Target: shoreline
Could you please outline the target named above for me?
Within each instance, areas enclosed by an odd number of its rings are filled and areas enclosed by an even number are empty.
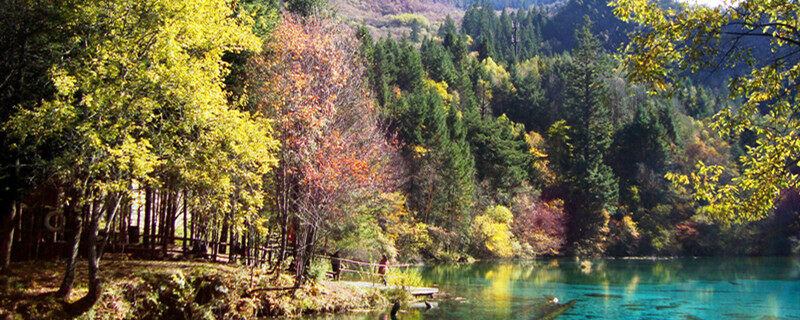
[[[262,269],[202,262],[138,261],[111,260],[102,262],[101,273],[104,291],[98,303],[89,311],[76,317],[64,312],[65,303],[56,299],[52,295],[60,284],[63,268],[61,262],[36,262],[14,263],[9,274],[0,276],[0,319],[58,319],[65,318],[86,319],[187,319],[199,315],[210,315],[217,319],[251,319],[296,318],[307,315],[352,312],[368,312],[391,306],[391,301],[408,298],[396,292],[385,292],[372,288],[359,288],[325,280],[309,283],[296,290],[264,291],[251,292],[259,288],[274,288],[291,286],[294,279],[282,273],[277,279]],[[85,261],[81,261],[78,267],[75,289],[68,301],[74,302],[88,292],[86,286]]]

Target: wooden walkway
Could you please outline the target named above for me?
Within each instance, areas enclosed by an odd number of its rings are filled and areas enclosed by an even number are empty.
[[[358,281],[340,281],[340,283],[351,286],[365,288],[375,288],[380,290],[395,289],[403,289],[409,292],[413,296],[431,296],[435,294],[439,293],[439,289],[431,287],[413,287],[387,286],[375,283],[370,282]]]

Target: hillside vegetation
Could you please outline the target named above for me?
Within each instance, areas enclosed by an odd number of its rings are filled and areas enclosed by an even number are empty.
[[[429,34],[431,30],[436,30],[435,26],[442,24],[448,15],[459,22],[465,12],[460,9],[450,0],[331,0],[330,4],[342,18],[351,22],[366,25],[374,36],[381,37],[388,35],[399,36],[416,32],[423,34]]]

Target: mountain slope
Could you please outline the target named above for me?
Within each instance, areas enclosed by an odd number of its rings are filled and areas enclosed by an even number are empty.
[[[330,4],[337,11],[338,15],[351,22],[366,25],[373,35],[379,37],[387,35],[398,37],[404,34],[412,34],[415,28],[422,35],[436,30],[441,23],[449,16],[459,24],[464,12],[453,4],[453,0],[331,0]]]

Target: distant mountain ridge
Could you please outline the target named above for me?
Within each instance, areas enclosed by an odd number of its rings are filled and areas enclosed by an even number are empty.
[[[628,42],[628,34],[633,31],[633,25],[622,21],[613,13],[613,8],[608,6],[608,0],[570,0],[557,8],[544,27],[542,33],[543,40],[548,41],[553,51],[558,52],[571,50],[575,45],[575,32],[584,22],[583,16],[588,16],[593,23],[592,31],[599,39],[607,51],[614,52],[622,45]]]
[[[449,16],[459,25],[466,9],[476,5],[489,4],[495,11],[537,8],[548,13],[548,20],[541,31],[543,40],[548,41],[550,47],[556,51],[569,50],[574,43],[574,31],[578,23],[583,22],[582,15],[588,15],[595,23],[595,30],[606,48],[612,50],[627,39],[627,33],[632,29],[613,15],[612,8],[608,7],[606,0],[496,0],[492,1],[476,0],[330,0],[330,4],[337,12],[339,16],[353,23],[366,25],[374,36],[380,37],[390,35],[397,37],[419,33],[423,36],[433,34],[441,23]]]

